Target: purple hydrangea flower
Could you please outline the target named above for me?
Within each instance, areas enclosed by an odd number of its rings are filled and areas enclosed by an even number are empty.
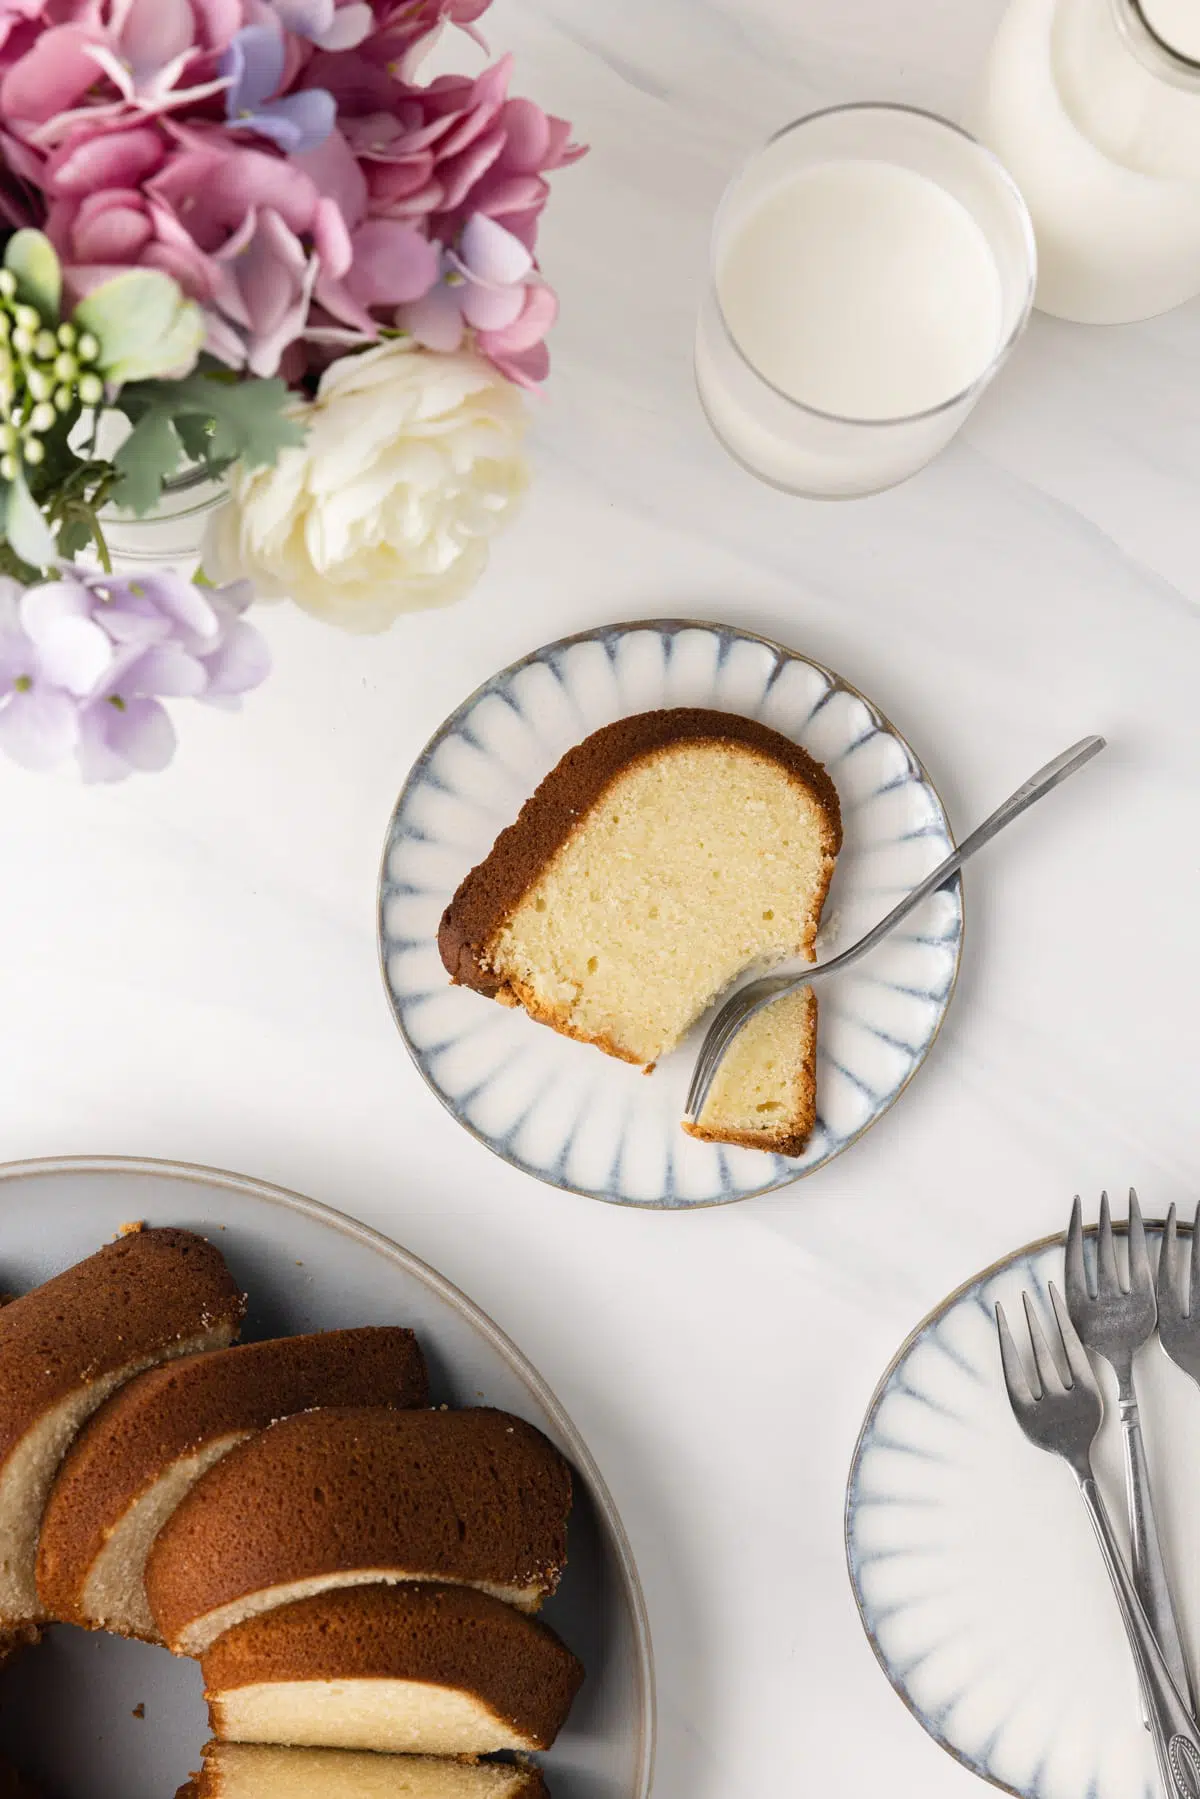
[[[219,63],[220,74],[229,80],[226,96],[226,115],[229,126],[250,130],[273,141],[288,156],[313,150],[327,139],[336,121],[336,101],[326,89],[315,87],[275,99],[284,77],[286,50],[282,31],[271,25],[246,26],[235,34]]]
[[[16,581],[0,581],[0,749],[25,766],[44,770],[75,756],[85,781],[114,781],[134,771],[165,768],[175,748],[175,730],[163,699],[189,697],[231,708],[270,671],[269,653],[260,633],[242,617],[253,596],[248,582],[205,590],[169,570],[138,578],[102,575],[70,566],[57,579],[23,590]]]

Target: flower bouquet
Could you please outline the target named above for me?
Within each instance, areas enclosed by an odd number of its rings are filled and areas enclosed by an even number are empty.
[[[479,576],[490,535],[524,487],[522,390],[544,380],[556,300],[534,257],[549,173],[582,155],[566,124],[510,93],[511,57],[472,75],[419,79],[424,56],[447,22],[473,36],[490,0],[0,0],[0,749],[34,767],[76,756],[86,777],[108,779],[167,761],[175,740],[163,699],[191,696],[230,706],[268,672],[266,646],[244,615],[253,596],[284,597],[354,630],[383,630],[403,609],[454,599]],[[150,515],[181,473],[223,479],[229,499],[212,518],[198,582],[168,569],[134,579],[112,571],[104,530],[112,511]]]

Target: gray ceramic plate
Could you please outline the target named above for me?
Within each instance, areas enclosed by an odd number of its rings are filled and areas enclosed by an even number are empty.
[[[933,896],[864,962],[821,987],[816,1126],[803,1155],[795,1159],[698,1142],[680,1129],[688,1082],[707,1019],[647,1079],[640,1070],[566,1038],[467,989],[450,987],[435,943],[439,919],[454,889],[563,754],[592,731],[621,717],[656,708],[697,706],[754,717],[799,743],[826,766],[839,792],[845,837],[822,927],[821,955],[857,939],[950,852],[952,841],[944,809],[914,752],[879,710],[840,677],[799,654],[733,627],[669,619],[613,626],[550,644],[495,676],[453,712],[420,757],[396,805],[383,858],[379,900],[380,958],[394,1014],[417,1067],[458,1122],[509,1163],[557,1187],[621,1204],[679,1208],[726,1203],[778,1188],[816,1170],[852,1144],[900,1095],[930,1050],[951,999],[961,951],[963,916],[959,883]]]
[[[883,1670],[910,1711],[943,1748],[984,1779],[1020,1799],[1155,1799],[1160,1792],[1150,1739],[1142,1724],[1133,1667],[1117,1609],[1075,1482],[1061,1460],[1033,1449],[1014,1422],[1002,1381],[994,1314],[1000,1300],[1011,1322],[1021,1319],[1021,1293],[1028,1290],[1048,1316],[1048,1283],[1064,1284],[1061,1237],[1023,1247],[951,1294],[906,1340],[878,1386],[860,1437],[847,1489],[846,1536],[850,1575],[865,1629]],[[1200,1562],[1195,1553],[1195,1497],[1200,1488],[1200,1393],[1153,1340],[1138,1354],[1138,1392],[1164,1555],[1193,1672],[1200,1666]],[[1093,1455],[1097,1474],[1118,1531],[1125,1535],[1123,1464],[1115,1385],[1106,1366],[1093,1361],[1107,1407]],[[1153,1257],[1161,1227],[1147,1225]]]
[[[252,1299],[245,1334],[254,1337],[357,1324],[399,1322],[415,1327],[428,1357],[436,1400],[503,1407],[532,1421],[558,1444],[578,1473],[568,1572],[544,1615],[583,1659],[589,1674],[565,1731],[543,1760],[554,1799],[644,1799],[649,1790],[654,1741],[654,1690],[647,1618],[632,1555],[611,1498],[580,1435],[548,1388],[504,1334],[456,1288],[408,1252],[345,1216],[301,1197],[237,1176],[171,1164],[97,1158],[13,1165],[0,1169],[0,1287],[22,1290],[94,1251],[127,1220],[187,1226],[213,1237]],[[198,1666],[147,1646],[57,1626],[39,1649],[24,1654],[0,1678],[0,1751],[43,1782],[54,1799],[169,1799],[196,1764],[206,1733]]]

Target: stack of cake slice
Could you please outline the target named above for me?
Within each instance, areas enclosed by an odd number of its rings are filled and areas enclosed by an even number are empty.
[[[575,1656],[532,1614],[555,1589],[565,1565],[572,1474],[557,1450],[528,1422],[490,1408],[428,1409],[426,1365],[412,1332],[397,1326],[364,1327],[232,1347],[246,1304],[216,1248],[187,1230],[139,1228],[0,1311],[0,1647],[34,1638],[46,1621],[114,1631],[201,1658],[213,1739],[182,1799],[547,1799],[540,1771],[525,1760],[481,1761],[547,1749],[561,1728],[584,1673]]]

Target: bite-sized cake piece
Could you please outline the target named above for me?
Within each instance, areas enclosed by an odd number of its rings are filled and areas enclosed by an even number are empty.
[[[94,1255],[0,1309],[0,1624],[14,1625],[43,1615],[34,1579],[39,1528],[52,1483],[65,1454],[83,1422],[126,1380],[167,1359],[227,1345],[236,1335],[246,1304],[217,1250],[202,1237],[177,1228],[132,1229]]]
[[[422,1353],[411,1331],[398,1327],[363,1327],[253,1343],[174,1361],[143,1374],[126,1384],[88,1421],[70,1449],[53,1487],[42,1525],[36,1578],[43,1607],[55,1619],[153,1641],[160,1641],[145,1594],[145,1560],[153,1539],[199,1477],[252,1433],[281,1418],[317,1406],[421,1407],[427,1403],[427,1379]]]
[[[203,1769],[177,1793],[176,1799],[548,1799],[540,1770],[528,1763],[486,1763],[421,1756],[212,1742],[205,1747]]]
[[[539,1431],[521,1419],[490,1409],[399,1411],[328,1408],[295,1415],[246,1440],[207,1472],[184,1498],[153,1544],[146,1562],[146,1592],[161,1638],[178,1653],[198,1655],[220,1634],[248,1617],[326,1589],[378,1581],[439,1580],[473,1585],[524,1609],[535,1609],[556,1586],[566,1558],[566,1522],[572,1497],[568,1463]]]
[[[699,1118],[684,1122],[684,1130],[701,1140],[725,1142],[787,1156],[801,1155],[816,1120],[816,1050],[817,998],[810,988],[780,998],[753,1017],[742,1029],[720,1066]]]
[[[747,966],[813,956],[813,943],[842,836],[837,794],[825,770],[796,744],[753,719],[686,707],[631,716],[594,733],[560,760],[480,865],[467,875],[444,914],[438,940],[452,980],[526,1009],[533,1018],[626,1060],[650,1067],[673,1048],[724,988]]]
[[[583,1677],[583,1669],[569,1650],[542,1623],[472,1588],[410,1583],[323,1593],[251,1619],[226,1633],[207,1650],[202,1665],[212,1730],[222,1740],[448,1755],[544,1749],[555,1740]]]

